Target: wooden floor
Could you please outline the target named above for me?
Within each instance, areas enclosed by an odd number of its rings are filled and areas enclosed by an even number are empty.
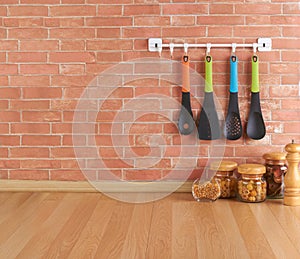
[[[42,258],[96,258],[157,259],[178,258],[182,259],[205,258],[300,258],[300,207],[291,207],[283,206],[280,201],[268,201],[258,204],[248,204],[235,201],[219,200],[213,203],[196,203],[189,193],[175,193],[161,200],[143,204],[131,204],[116,201],[98,193],[0,193],[0,259],[21,258],[31,259]]]

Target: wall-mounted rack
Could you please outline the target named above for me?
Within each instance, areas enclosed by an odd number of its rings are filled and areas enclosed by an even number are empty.
[[[151,52],[157,52],[161,55],[163,48],[169,48],[172,57],[174,49],[175,48],[184,48],[184,52],[187,53],[189,47],[190,48],[205,48],[207,49],[207,53],[209,53],[211,48],[228,48],[228,47],[232,48],[232,51],[235,52],[235,49],[240,47],[245,48],[252,48],[255,53],[257,50],[262,52],[271,51],[272,49],[272,40],[269,38],[259,38],[257,42],[256,43],[248,44],[233,43],[229,44],[224,44],[208,43],[204,44],[178,43],[166,43],[168,44],[162,43],[162,38],[149,38],[148,43],[148,50]]]

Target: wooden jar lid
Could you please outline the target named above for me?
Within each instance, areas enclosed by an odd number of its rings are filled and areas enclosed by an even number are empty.
[[[241,164],[243,165],[238,166],[238,172],[241,174],[264,174],[266,171],[266,169],[264,165],[258,164]]]
[[[269,160],[280,161],[285,162],[286,158],[286,153],[282,152],[271,152],[269,153],[265,153],[263,156],[263,157],[265,160]]]
[[[211,170],[222,171],[232,171],[236,169],[238,164],[236,162],[232,161],[229,161],[223,160],[221,161],[217,161],[213,162],[210,164],[210,168]]]

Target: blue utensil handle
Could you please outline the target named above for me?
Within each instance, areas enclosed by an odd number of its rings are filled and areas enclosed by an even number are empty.
[[[235,56],[231,56],[230,59],[230,92],[233,93],[237,93],[238,91],[238,73],[237,69],[238,63],[238,58]]]

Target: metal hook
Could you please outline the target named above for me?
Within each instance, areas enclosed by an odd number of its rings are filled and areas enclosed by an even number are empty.
[[[162,53],[162,46],[160,46],[162,45],[158,46],[159,57],[161,57]]]
[[[170,43],[169,45],[170,49],[170,53],[172,59],[173,56],[174,48],[174,43]]]
[[[188,51],[188,43],[184,43],[184,55],[187,55]]]
[[[206,46],[207,46],[206,55],[209,56],[210,55],[211,43],[207,43]]]
[[[232,55],[235,56],[236,48],[237,44],[236,43],[232,43]]]
[[[257,43],[253,43],[253,53],[256,54],[258,45]]]

